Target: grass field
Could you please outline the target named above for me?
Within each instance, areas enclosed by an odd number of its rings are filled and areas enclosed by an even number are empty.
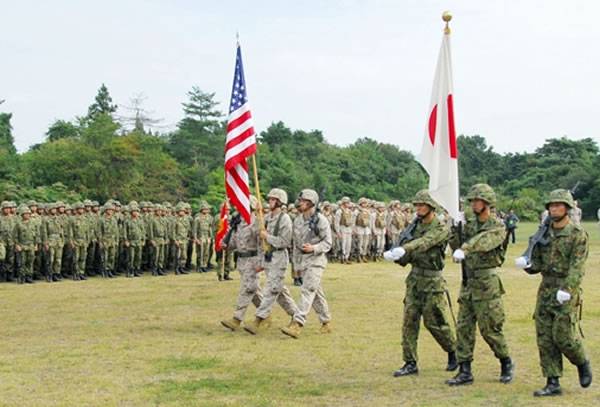
[[[0,406],[229,406],[383,406],[414,405],[432,406],[455,405],[515,406],[530,405],[600,405],[600,241],[598,225],[590,223],[585,226],[591,237],[591,249],[584,281],[585,299],[583,327],[587,336],[584,340],[596,374],[596,383],[586,390],[579,388],[576,369],[567,362],[562,384],[565,395],[561,398],[539,401],[530,394],[545,382],[540,373],[532,316],[539,276],[529,276],[513,268],[514,259],[524,250],[526,236],[533,232],[535,225],[525,223],[518,231],[518,244],[510,247],[506,264],[501,273],[507,293],[504,298],[507,314],[506,335],[517,367],[515,383],[503,385],[498,382],[499,365],[482,339],[478,337],[474,364],[475,384],[451,389],[443,383],[450,375],[444,371],[446,356],[425,329],[421,330],[419,373],[417,377],[393,378],[391,373],[401,365],[401,332],[404,279],[408,271],[394,264],[381,263],[349,266],[329,265],[323,283],[332,310],[334,334],[322,335],[315,315],[311,314],[300,339],[294,340],[283,336],[277,327],[287,324],[288,318],[279,307],[275,310],[273,327],[255,338],[243,332],[231,333],[220,326],[219,320],[231,317],[240,278],[234,273],[236,281],[218,283],[214,273],[156,278],[72,281],[55,284],[39,283],[32,286],[0,285],[1,322],[0,361]],[[455,302],[460,284],[459,268],[449,263],[445,273]],[[299,289],[291,286],[293,296],[298,299]],[[252,307],[246,320],[254,317]]]

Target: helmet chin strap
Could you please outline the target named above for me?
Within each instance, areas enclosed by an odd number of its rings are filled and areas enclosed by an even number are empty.
[[[566,213],[561,216],[550,216],[553,222],[558,223],[562,221],[566,216],[567,218],[568,212],[564,212]]]

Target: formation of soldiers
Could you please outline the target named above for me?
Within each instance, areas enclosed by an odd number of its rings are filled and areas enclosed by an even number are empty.
[[[11,201],[3,201],[0,206],[0,280],[22,283],[33,283],[35,279],[44,279],[49,282],[59,281],[67,277],[77,281],[84,280],[91,276],[111,278],[121,274],[127,277],[139,277],[146,271],[155,276],[163,276],[171,269],[175,274],[187,274],[191,271],[206,272],[212,267],[210,260],[215,254],[219,263],[223,256],[214,252],[213,233],[217,226],[209,205],[203,201],[197,214],[193,217],[191,205],[181,202],[173,206],[168,202],[161,204],[133,201],[126,205],[112,199],[101,205],[95,201],[87,200],[70,204],[58,202],[44,204],[31,201],[18,205]],[[224,264],[216,269],[219,280],[231,280],[229,274],[233,264]],[[226,261],[232,256],[225,256]]]

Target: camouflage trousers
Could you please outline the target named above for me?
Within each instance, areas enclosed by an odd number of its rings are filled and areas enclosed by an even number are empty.
[[[24,248],[16,255],[19,255],[21,259],[21,266],[18,274],[22,277],[33,277],[33,270],[36,252],[34,249],[28,249]]]
[[[87,248],[87,244],[75,244],[72,250],[72,259],[73,271],[74,275],[83,275],[85,272],[86,264]]]
[[[49,270],[48,272],[51,274],[61,274],[62,263],[63,249],[63,245],[62,243],[55,246],[50,246],[46,254],[48,258]]]
[[[257,309],[260,305],[262,300],[262,294],[259,285],[259,274],[255,271],[262,264],[259,256],[254,257],[240,258],[238,262],[238,268],[241,277],[240,282],[240,288],[236,305],[233,318],[243,322],[245,314],[250,303],[254,304]]]
[[[210,245],[211,241],[210,237],[200,237],[199,240],[199,244],[196,245],[196,249],[198,261],[197,262],[197,266],[201,268],[205,268],[208,266],[210,251]]]
[[[290,294],[289,290],[284,284],[285,274],[287,266],[287,257],[281,261],[277,257],[283,257],[288,255],[281,252],[283,254],[274,254],[273,261],[264,263],[267,281],[260,306],[255,313],[257,317],[264,319],[270,316],[273,307],[276,301],[284,310],[290,316],[294,316],[298,310],[296,304]]]
[[[234,254],[232,250],[224,250],[226,251],[221,250],[221,251],[216,252],[217,270],[217,275],[222,278],[224,272],[224,276],[229,276],[229,274],[234,268]],[[225,260],[223,260],[223,253],[225,253]],[[225,262],[223,265],[223,261]],[[239,269],[239,263],[238,266]]]
[[[301,296],[297,305],[298,309],[293,318],[297,322],[301,325],[306,324],[306,319],[311,307],[315,310],[321,323],[325,323],[331,320],[329,309],[324,290],[321,285],[321,280],[324,270],[324,266],[308,266],[302,273],[303,277],[303,284],[301,288]]]
[[[583,364],[586,359],[586,355],[578,328],[578,318],[577,314],[580,296],[576,295],[567,303],[560,305],[555,298],[557,288],[550,290],[540,287],[534,316],[535,322],[540,363],[544,377],[561,377],[563,369],[563,355],[575,366]]]
[[[375,234],[374,236],[375,244],[374,243],[375,254],[379,256],[383,255],[384,250],[385,246],[385,236],[384,232],[379,234]]]
[[[179,241],[179,245],[177,246],[176,247],[177,253],[176,257],[178,260],[178,264],[174,265],[177,267],[185,268],[187,263],[188,243],[187,241]]]
[[[135,270],[141,270],[142,264],[142,258],[143,242],[131,242],[128,248],[128,270],[132,271]]]
[[[369,254],[369,247],[371,240],[371,235],[363,234],[359,234],[357,235],[358,243],[358,254],[361,256],[365,256]]]
[[[352,243],[353,237],[351,228],[347,231],[343,230],[341,231],[340,244],[340,248],[342,257],[345,261],[349,259],[352,252]]]
[[[459,308],[457,326],[457,357],[459,362],[472,361],[475,342],[475,333],[477,324],[483,338],[498,359],[509,357],[508,347],[503,332],[503,326],[505,319],[502,297],[498,297],[490,299],[473,300],[473,297],[463,297],[462,294],[459,300]]]
[[[166,257],[167,245],[164,241],[156,241],[153,250],[153,254],[152,267],[163,270],[165,267],[165,261]]]
[[[102,256],[102,264],[105,270],[114,271],[116,267],[117,255],[117,251],[118,247],[116,243],[103,243],[101,248],[99,248],[101,252]]]
[[[402,335],[403,361],[408,362],[418,362],[417,347],[421,318],[422,317],[426,328],[446,353],[456,351],[456,339],[454,331],[449,320],[449,315],[447,299],[445,291],[447,285],[441,276],[433,277],[417,276],[418,270],[413,270],[406,279],[406,294],[404,300],[404,309]]]

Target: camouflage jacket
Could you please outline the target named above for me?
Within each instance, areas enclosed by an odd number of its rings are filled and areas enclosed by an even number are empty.
[[[450,244],[453,250],[460,248],[465,252],[465,267],[469,270],[489,269],[501,266],[505,258],[505,251],[503,244],[506,234],[504,223],[495,214],[491,214],[487,222],[481,223],[475,218],[468,219],[463,230],[463,239],[464,243],[460,245],[460,238],[455,228],[450,240]]]
[[[136,246],[140,246],[144,244],[146,238],[145,221],[140,217],[135,218],[131,217],[125,221],[124,228],[124,240],[128,241],[131,245]]]
[[[298,259],[299,264],[296,264],[297,270],[305,270],[310,267],[324,267],[328,264],[326,254],[330,251],[332,244],[332,234],[330,224],[326,217],[319,213],[314,213],[308,217],[303,214],[298,215],[293,223],[293,237],[294,259]],[[311,244],[315,250],[311,253],[303,253],[302,246],[307,243]],[[316,221],[313,225],[311,220],[314,216]]]
[[[579,291],[582,279],[585,271],[584,266],[586,260],[588,256],[589,245],[587,232],[580,226],[571,221],[562,229],[555,230],[551,227],[548,232],[549,244],[545,246],[537,245],[534,249],[532,256],[532,268],[527,272],[534,273],[541,273],[544,278],[542,282],[542,286],[553,287],[555,292],[557,287],[575,294]]]
[[[89,242],[89,228],[88,230],[89,223],[85,217],[85,215],[75,215],[70,218],[68,238],[76,245],[80,246],[83,245],[87,245]]]
[[[118,244],[119,239],[120,229],[117,218],[113,216],[110,217],[102,216],[98,224],[98,239],[103,245],[108,246],[113,246]]]
[[[50,247],[62,247],[64,244],[65,233],[62,219],[58,216],[48,216],[43,219],[41,230],[41,241],[46,245]]]
[[[400,264],[405,265],[409,263],[418,268],[430,270],[442,270],[444,267],[444,253],[449,237],[450,232],[447,226],[434,217],[432,221],[428,224],[419,222],[413,234],[414,239],[404,244],[403,247],[406,251],[405,256],[400,260]]]
[[[10,216],[0,216],[0,241],[4,242],[6,246],[11,246],[14,242],[14,231],[17,221],[16,223],[17,217],[12,215]]]
[[[212,232],[214,220],[210,214],[200,214],[195,217],[193,222],[192,235],[194,239],[210,239],[212,235]]]
[[[40,242],[39,226],[36,222],[32,222],[31,219],[27,221],[19,221],[15,228],[14,235],[15,243],[21,246],[25,250],[34,250],[35,246]]]

